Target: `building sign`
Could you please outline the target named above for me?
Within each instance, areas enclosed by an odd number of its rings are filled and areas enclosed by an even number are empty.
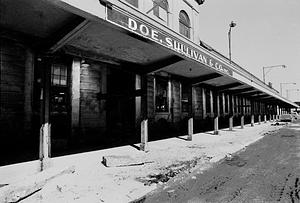
[[[168,48],[177,52],[185,56],[217,70],[221,72],[232,76],[232,70],[220,61],[213,58],[195,47],[191,46],[184,42],[160,29],[153,26],[146,22],[141,19],[134,17],[132,17],[124,13],[113,8],[107,8],[107,19],[113,23],[118,25],[139,35],[149,39]]]

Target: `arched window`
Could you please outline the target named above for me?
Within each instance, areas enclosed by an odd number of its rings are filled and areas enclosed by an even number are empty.
[[[179,17],[179,33],[187,37],[188,38],[190,38],[190,21],[188,16],[186,12],[182,10],[181,12],[180,10]]]
[[[167,23],[168,15],[168,1],[166,0],[153,0],[153,14],[162,20],[166,21]]]

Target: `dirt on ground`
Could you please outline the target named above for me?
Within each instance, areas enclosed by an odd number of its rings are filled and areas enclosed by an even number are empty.
[[[229,202],[287,202],[296,203],[300,202],[300,123],[294,123],[286,126],[277,131],[273,131],[265,134],[263,139],[234,154],[229,154],[207,171],[195,171],[182,180],[168,183],[168,187],[161,188],[139,200],[139,202],[220,202],[224,203]]]

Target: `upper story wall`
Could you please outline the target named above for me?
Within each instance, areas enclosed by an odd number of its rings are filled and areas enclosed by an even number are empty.
[[[120,0],[120,1],[137,10],[148,16],[157,22],[166,26],[178,33],[182,34],[185,37],[198,44],[200,39],[199,38],[199,30],[200,32],[199,25],[200,25],[199,20],[199,12],[202,1],[190,0]],[[187,21],[183,21],[182,16],[186,16]],[[183,33],[184,31],[188,32],[185,36]],[[182,27],[180,30],[180,25]]]

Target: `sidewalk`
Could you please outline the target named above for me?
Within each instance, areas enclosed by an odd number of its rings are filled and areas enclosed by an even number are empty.
[[[237,126],[232,131],[228,131],[228,129],[220,130],[220,135],[214,135],[210,132],[194,134],[192,141],[185,141],[186,136],[150,142],[149,147],[150,151],[146,153],[138,150],[132,146],[125,146],[103,150],[79,154],[63,157],[53,158],[52,163],[55,167],[60,168],[74,167],[75,172],[59,176],[51,180],[38,192],[21,201],[24,202],[110,202],[129,202],[140,198],[159,187],[168,187],[168,183],[180,179],[189,178],[194,173],[198,173],[212,166],[212,164],[227,156],[246,147],[252,143],[260,139],[270,131],[277,130],[283,126],[271,126],[270,122],[255,124],[255,126],[245,125],[244,130]],[[124,159],[131,160],[140,165],[116,167],[107,167],[102,164],[102,158],[107,156],[112,156],[117,160],[119,157],[121,162]]]

